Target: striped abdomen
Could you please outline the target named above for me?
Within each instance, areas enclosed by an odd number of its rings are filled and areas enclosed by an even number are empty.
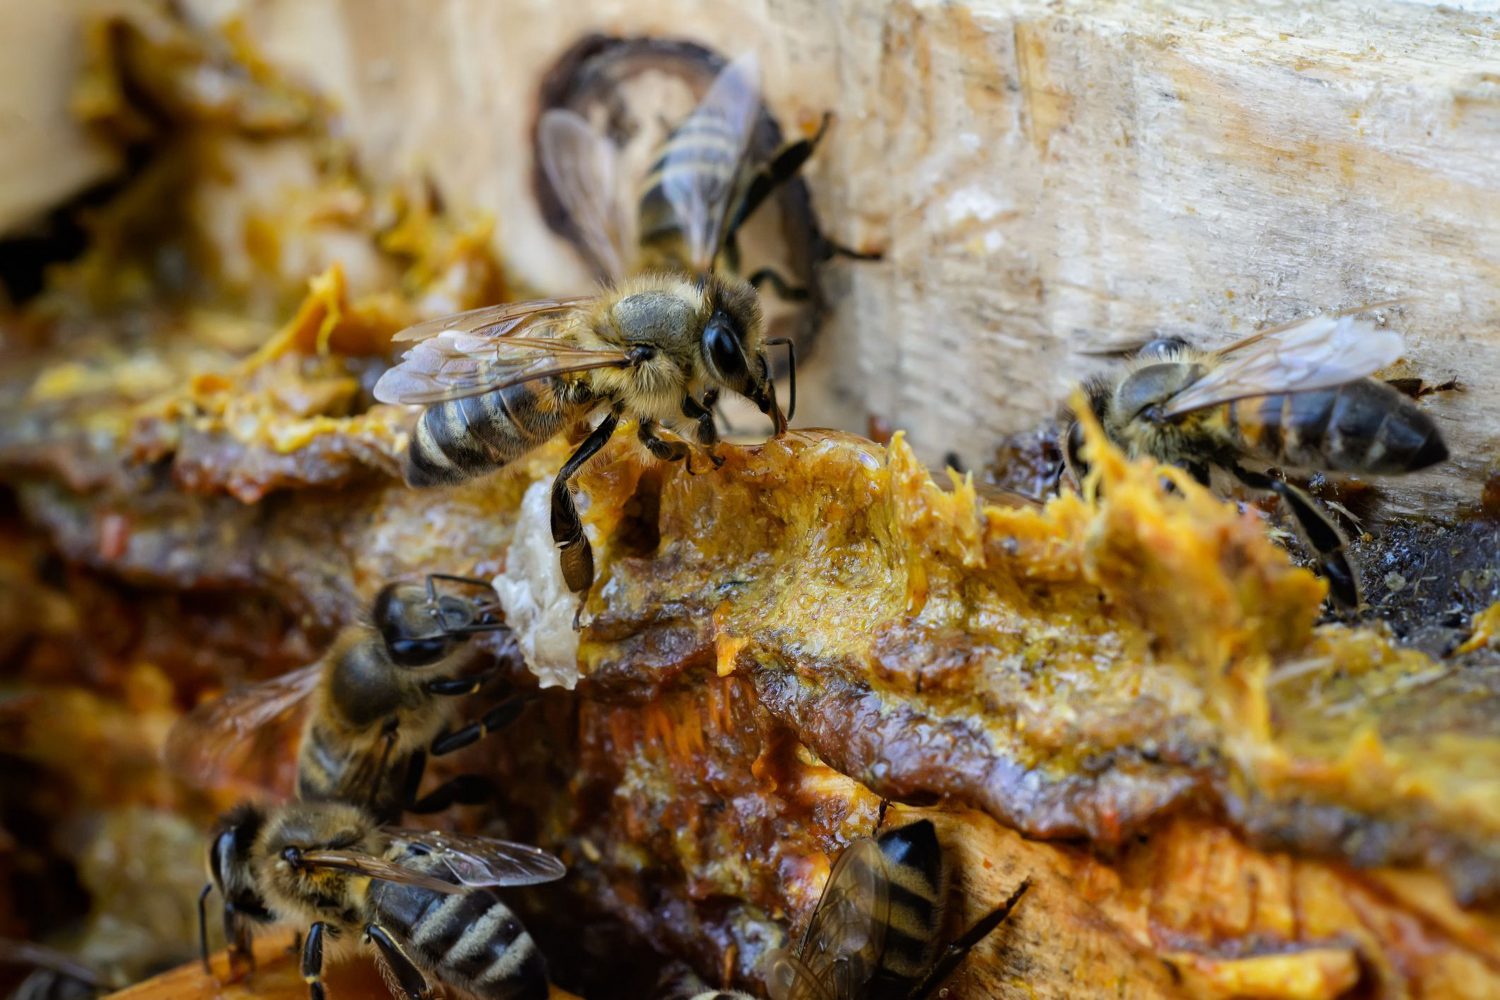
[[[667,191],[703,181],[724,191],[732,191],[738,180],[742,137],[733,125],[720,115],[695,113],[683,122],[667,139],[644,181],[638,211],[638,239],[643,248],[656,253],[660,260],[647,260],[651,264],[682,269],[690,266],[682,228],[684,221],[667,195]]]
[[[1406,396],[1382,382],[1364,378],[1335,388],[1251,397],[1224,404],[1224,414],[1229,430],[1245,453],[1273,464],[1343,473],[1396,474],[1415,471],[1445,460],[1449,453],[1434,422]]]
[[[947,886],[942,849],[932,823],[925,819],[885,833],[877,839],[886,863],[890,909],[879,970],[871,981],[867,1000],[904,1000],[933,964],[938,948]]]
[[[380,924],[400,943],[414,963],[440,981],[484,1000],[546,1000],[549,990],[545,960],[519,919],[487,888],[446,895],[421,887],[377,881],[370,886],[371,921]],[[423,850],[407,846],[390,859],[403,866],[447,879],[444,868]]]
[[[411,769],[419,764],[415,754],[394,751],[384,762],[384,770],[377,774],[382,761],[384,745],[378,738],[354,741],[314,719],[304,730],[298,759],[297,798],[308,801],[336,801],[365,806],[383,822],[394,822],[402,814],[411,780]]]
[[[406,479],[413,487],[449,484],[494,471],[553,437],[582,412],[589,395],[586,384],[552,377],[519,384],[499,390],[433,404],[424,411],[413,432],[405,468]]]
[[[344,631],[324,658],[321,683],[303,732],[298,756],[297,797],[312,801],[340,801],[369,806],[384,822],[399,818],[408,789],[410,769],[418,764],[411,750],[427,744],[451,714],[451,702],[432,700],[407,675],[407,670],[391,661],[377,632],[360,625]],[[387,756],[381,730],[392,719],[397,720],[396,744]]]

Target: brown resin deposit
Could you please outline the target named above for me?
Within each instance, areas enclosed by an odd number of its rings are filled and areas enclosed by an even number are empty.
[[[969,967],[970,995],[1075,996],[1080,985],[1133,996],[1461,994],[1460,986],[1500,982],[1493,905],[1500,887],[1500,742],[1494,668],[1394,649],[1375,627],[1314,626],[1324,586],[1267,538],[1260,518],[1110,452],[1095,457],[1097,501],[1066,494],[1044,509],[982,507],[968,485],[938,486],[898,440],[887,446],[827,432],[799,431],[756,448],[727,448],[724,468],[697,475],[645,462],[624,434],[583,477],[601,573],[586,611],[576,693],[551,692],[483,752],[505,792],[505,828],[563,854],[575,872],[549,905],[616,918],[660,950],[753,985],[763,951],[806,918],[838,845],[873,828],[878,797],[949,802],[941,827],[966,872],[968,920],[1029,875],[1036,888]],[[66,560],[153,592],[240,592],[325,636],[388,579],[434,569],[487,573],[503,565],[521,492],[561,460],[561,441],[510,471],[457,489],[419,494],[378,473],[350,471],[342,455],[396,453],[400,420],[379,409],[318,421],[269,473],[280,487],[249,505],[222,492],[255,490],[250,457],[218,464],[219,488],[178,482],[171,453],[131,488],[78,493],[34,457],[15,487],[24,518],[44,528]],[[216,455],[253,455],[244,442],[275,441],[310,418],[265,413],[258,421],[207,431],[200,445]]]
[[[1177,472],[1128,462],[1093,436],[1090,481],[1042,506],[994,506],[965,479],[927,471],[906,445],[805,428],[753,447],[723,446],[723,468],[695,473],[647,459],[625,429],[579,478],[599,575],[582,613],[576,689],[542,689],[514,724],[434,771],[476,771],[494,779],[498,801],[433,820],[540,844],[568,861],[566,881],[509,895],[549,958],[557,986],[591,1000],[647,997],[663,968],[685,961],[706,983],[762,991],[765,952],[799,936],[841,847],[884,823],[932,817],[959,873],[948,921],[956,934],[1030,878],[1014,916],[978,946],[943,995],[952,998],[1478,998],[1500,993],[1500,610],[1445,622],[1466,639],[1428,653],[1395,603],[1363,624],[1323,623],[1324,584],[1269,537],[1262,514],[1217,499]],[[0,938],[43,937],[96,963],[114,986],[172,969],[133,988],[130,997],[305,997],[295,958],[268,938],[256,976],[229,984],[192,966],[201,832],[246,786],[283,783],[296,746],[275,740],[242,786],[186,789],[156,759],[170,725],[200,699],[312,662],[388,581],[436,572],[491,577],[505,570],[528,488],[553,476],[569,446],[558,439],[499,474],[454,489],[414,492],[397,475],[413,412],[374,403],[370,392],[403,325],[510,295],[490,246],[494,222],[446,207],[422,184],[376,186],[322,124],[317,103],[161,18],[100,26],[77,110],[130,151],[131,169],[80,213],[87,249],[50,269],[40,293],[0,313],[6,363],[0,375],[0,737]],[[536,688],[509,638],[480,639],[474,669],[499,658],[513,687]],[[330,977],[336,1000],[379,993],[357,961]],[[504,692],[484,691],[463,705],[474,718]],[[1495,582],[1481,566],[1462,585],[1477,595]],[[1402,565],[1422,569],[1419,526]]]

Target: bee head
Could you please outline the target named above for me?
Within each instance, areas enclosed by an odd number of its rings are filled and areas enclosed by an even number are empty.
[[[710,274],[705,289],[711,311],[701,337],[701,353],[709,375],[723,386],[752,400],[764,414],[771,416],[777,434],[785,430],[786,418],[778,405],[765,351],[763,321],[756,290],[746,282],[727,280]]]
[[[465,639],[464,629],[473,623],[474,615],[468,602],[450,595],[430,595],[423,586],[407,583],[391,583],[382,588],[373,605],[374,624],[379,631],[392,661],[400,666],[413,667],[429,666],[444,659]]]
[[[268,922],[274,919],[255,884],[252,857],[253,847],[265,824],[266,814],[262,808],[248,803],[243,803],[224,815],[217,824],[208,852],[208,866],[212,883],[220,892],[225,902],[226,912],[256,922]]]

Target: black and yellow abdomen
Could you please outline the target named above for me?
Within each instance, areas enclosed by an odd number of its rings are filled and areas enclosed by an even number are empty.
[[[888,883],[889,913],[880,965],[870,984],[867,1000],[903,1000],[933,965],[940,941],[947,886],[944,856],[933,824],[926,819],[881,834],[877,841],[886,862]]]
[[[1384,383],[1370,378],[1327,389],[1249,397],[1223,405],[1223,415],[1244,453],[1272,464],[1351,474],[1398,474],[1420,470],[1447,459],[1448,451],[1433,420],[1404,395]]]
[[[737,183],[744,138],[732,123],[717,115],[695,113],[682,123],[665,141],[643,184],[638,209],[638,239],[646,268],[661,267],[677,270],[690,269],[690,263],[680,211],[668,193],[674,188],[709,183],[731,192]]]
[[[440,980],[484,1000],[546,1000],[549,992],[546,962],[517,916],[490,889],[474,889],[459,893],[442,893],[417,886],[378,881],[371,883],[369,917],[399,940],[414,963]],[[452,881],[444,866],[422,847],[407,845],[388,858],[401,866]]]
[[[408,484],[419,487],[452,484],[499,469],[561,432],[587,402],[589,394],[586,384],[553,377],[513,385],[498,390],[438,403],[427,407],[413,430],[404,470]]]

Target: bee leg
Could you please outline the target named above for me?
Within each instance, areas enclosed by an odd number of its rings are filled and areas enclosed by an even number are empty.
[[[211,968],[209,960],[209,951],[207,925],[207,914],[206,901],[215,886],[210,882],[205,884],[198,898],[197,905],[200,950],[202,963],[205,974],[211,975]]]
[[[494,802],[497,797],[495,786],[482,776],[470,774],[456,776],[445,782],[426,795],[412,802],[406,807],[406,811],[417,814],[430,814],[444,811],[454,805],[481,805]]]
[[[427,1000],[434,995],[432,988],[426,977],[389,933],[378,924],[372,923],[365,926],[365,938],[375,944],[405,996],[410,1000]]]
[[[323,963],[323,943],[325,934],[331,937],[338,932],[323,921],[313,922],[308,931],[302,949],[301,974],[308,987],[310,1000],[325,1000],[326,994],[322,979]]]
[[[235,981],[255,971],[256,963],[248,927],[239,915],[233,904],[226,901],[222,911],[223,926],[230,980]]]
[[[1030,886],[1029,880],[1025,880],[995,909],[975,923],[969,930],[949,944],[927,972],[907,996],[906,1000],[923,1000],[930,995],[950,977],[972,948],[986,937],[1007,918]]]
[[[769,285],[776,293],[778,297],[785,301],[799,302],[808,300],[812,295],[807,288],[792,285],[772,267],[762,267],[749,276],[748,282],[758,290],[764,285]]]
[[[791,179],[802,167],[810,157],[826,132],[832,116],[825,112],[817,132],[812,137],[795,140],[785,145],[768,161],[759,167],[752,176],[724,234],[726,243],[734,238],[739,228],[754,212],[771,192]]]
[[[383,725],[381,734],[384,744],[379,764],[374,772],[374,780],[372,781],[366,805],[370,810],[378,812],[377,800],[382,789],[399,727],[399,720],[391,716]]]
[[[654,421],[642,418],[638,426],[638,438],[653,456],[662,461],[669,462],[681,461],[687,458],[689,453],[688,445],[680,440],[666,440],[660,434]]]
[[[431,743],[430,751],[433,756],[443,756],[461,749],[502,728],[515,719],[530,699],[522,697],[515,697],[505,701],[490,710],[479,720],[450,733],[440,736]]]
[[[1328,582],[1330,596],[1340,607],[1357,608],[1361,600],[1358,577],[1345,552],[1345,539],[1329,515],[1321,509],[1316,500],[1304,491],[1280,479],[1235,467],[1231,471],[1246,486],[1275,493],[1286,506],[1307,541],[1318,554],[1320,568]]]
[[[610,412],[566,461],[554,481],[551,504],[551,529],[554,540],[561,550],[560,557],[565,581],[572,592],[586,594],[593,583],[594,569],[592,554],[571,490],[571,481],[585,463],[600,451],[618,426],[619,413],[618,409]]]
[[[711,389],[705,393],[702,403],[690,396],[685,396],[681,404],[681,410],[684,415],[695,422],[697,441],[706,451],[716,469],[722,466],[725,459],[714,450],[719,442],[718,431],[714,421],[714,407],[718,399],[718,389]]]
[[[500,672],[498,668],[490,668],[475,673],[459,677],[435,678],[427,681],[424,686],[427,693],[440,696],[464,696],[476,693]]]

